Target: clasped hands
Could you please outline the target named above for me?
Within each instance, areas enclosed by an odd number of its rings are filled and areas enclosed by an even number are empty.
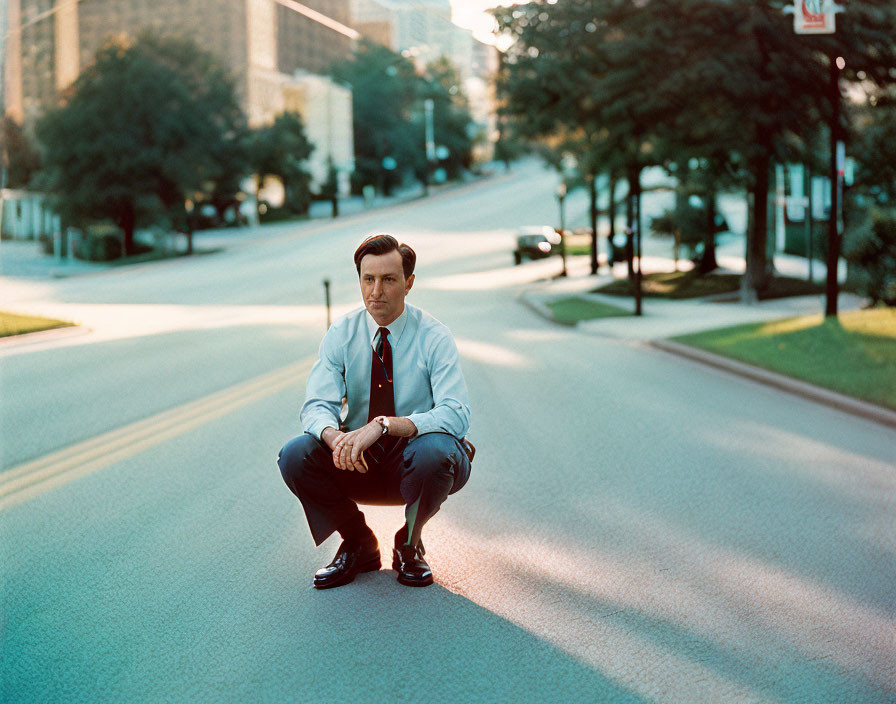
[[[340,469],[365,473],[369,470],[363,452],[375,443],[382,434],[382,426],[375,421],[371,421],[361,428],[347,433],[339,431],[333,438],[332,448],[334,465]]]

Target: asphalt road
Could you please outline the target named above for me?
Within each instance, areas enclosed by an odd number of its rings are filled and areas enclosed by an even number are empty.
[[[227,251],[192,259],[55,281],[4,281],[5,305],[84,321],[90,333],[0,349],[2,446],[0,535],[3,605],[0,699],[4,701],[386,701],[425,698],[453,701],[703,701],[884,702],[896,699],[896,436],[885,428],[632,343],[589,336],[545,322],[514,300],[523,285],[557,271],[556,260],[511,267],[512,232],[519,225],[554,221],[554,177],[529,166],[508,176],[411,204],[327,223],[270,227],[259,237],[213,234]],[[397,584],[390,569],[362,576],[347,587],[320,593],[310,588],[310,575],[331,558],[337,538],[315,550],[297,502],[282,483],[275,462],[278,448],[297,432],[305,376],[325,326],[321,280],[329,277],[337,312],[358,303],[351,252],[363,233],[392,231],[418,250],[418,278],[410,299],[449,325],[457,338],[472,399],[477,456],[471,480],[427,526],[424,536],[437,584],[417,591]],[[366,511],[384,549],[402,520],[401,509],[377,507]],[[583,216],[584,198],[570,196],[571,218]]]

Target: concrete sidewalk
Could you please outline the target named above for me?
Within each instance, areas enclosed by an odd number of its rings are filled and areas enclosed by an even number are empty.
[[[823,313],[825,301],[823,294],[747,303],[717,302],[706,299],[676,300],[642,298],[642,316],[603,318],[579,322],[576,327],[583,332],[630,340],[651,341],[696,332],[741,324],[798,316]],[[602,263],[601,274],[590,276],[588,256],[569,257],[568,277],[539,282],[522,293],[519,299],[549,319],[553,318],[546,303],[569,296],[579,296],[634,312],[634,298],[591,293],[595,289],[627,275],[625,264],[616,264],[613,275],[607,273],[606,263]],[[743,241],[733,240],[718,249],[717,257],[722,273],[744,273]],[[779,254],[775,256],[775,267],[778,274],[802,278],[808,278],[808,266],[806,260],[800,257]],[[643,273],[675,271],[675,263],[670,257],[651,256],[643,258]],[[850,293],[841,293],[838,300],[840,310],[859,309],[865,299]],[[814,281],[824,281],[826,274],[823,264],[815,261],[813,275]],[[679,260],[679,269],[690,268],[690,262]],[[845,278],[845,264],[837,274],[842,283]]]
[[[824,313],[825,302],[823,294],[762,301],[752,304],[712,301],[708,299],[675,300],[642,298],[642,315],[601,318],[577,323],[576,328],[584,333],[645,344],[690,360],[717,368],[896,429],[896,411],[860,400],[773,372],[669,340],[675,336],[757,322]],[[614,280],[610,274],[590,275],[587,257],[576,257],[569,260],[569,277],[540,282],[520,294],[520,301],[548,319],[554,320],[548,303],[570,296],[578,296],[634,312],[633,298],[590,293],[595,289]],[[807,274],[805,261],[797,257],[775,257],[778,270],[793,275]],[[652,257],[643,260],[643,272],[673,271],[672,259]],[[840,293],[837,307],[841,311],[860,309],[865,300],[851,293]],[[725,270],[743,273],[743,259],[729,254],[723,257]],[[617,265],[614,272],[618,278],[626,275],[625,265]],[[819,278],[825,277],[824,269],[816,263]]]

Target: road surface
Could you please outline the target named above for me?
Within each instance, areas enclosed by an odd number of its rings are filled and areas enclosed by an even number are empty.
[[[512,267],[513,233],[517,226],[554,222],[554,176],[528,165],[506,176],[409,204],[326,223],[270,226],[253,238],[224,233],[226,252],[61,280],[3,280],[6,307],[81,320],[89,332],[0,348],[2,371],[0,530],[3,612],[0,700],[6,701],[390,701],[415,697],[452,701],[886,702],[896,698],[896,437],[891,430],[628,341],[603,338],[552,325],[515,301],[526,284],[557,272],[556,259]],[[351,253],[363,233],[391,231],[418,251],[417,281],[409,299],[449,325],[456,337],[474,408],[472,438],[479,449],[469,485],[449,499],[423,533],[437,584],[417,591],[397,584],[391,569],[363,575],[346,587],[318,593],[309,586],[312,573],[331,559],[338,537],[315,549],[297,501],[283,484],[275,462],[278,448],[297,432],[304,381],[325,327],[321,279],[329,277],[337,314],[359,304]],[[401,508],[377,507],[365,511],[385,551],[402,520]],[[584,195],[568,198],[569,218],[584,220]]]

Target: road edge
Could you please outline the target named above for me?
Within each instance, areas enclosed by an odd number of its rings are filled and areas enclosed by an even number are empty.
[[[576,322],[562,322],[555,319],[551,310],[546,304],[541,301],[528,297],[528,291],[523,291],[517,295],[517,301],[529,308],[549,322],[567,327],[575,328],[579,324]]]
[[[864,401],[752,365],[666,339],[646,341],[646,344],[656,349],[729,372],[823,405],[872,421],[896,430],[896,411],[868,402]]]
[[[10,348],[43,342],[50,340],[87,334],[91,332],[91,329],[80,324],[74,323],[63,326],[0,337],[0,351],[6,348]]]

